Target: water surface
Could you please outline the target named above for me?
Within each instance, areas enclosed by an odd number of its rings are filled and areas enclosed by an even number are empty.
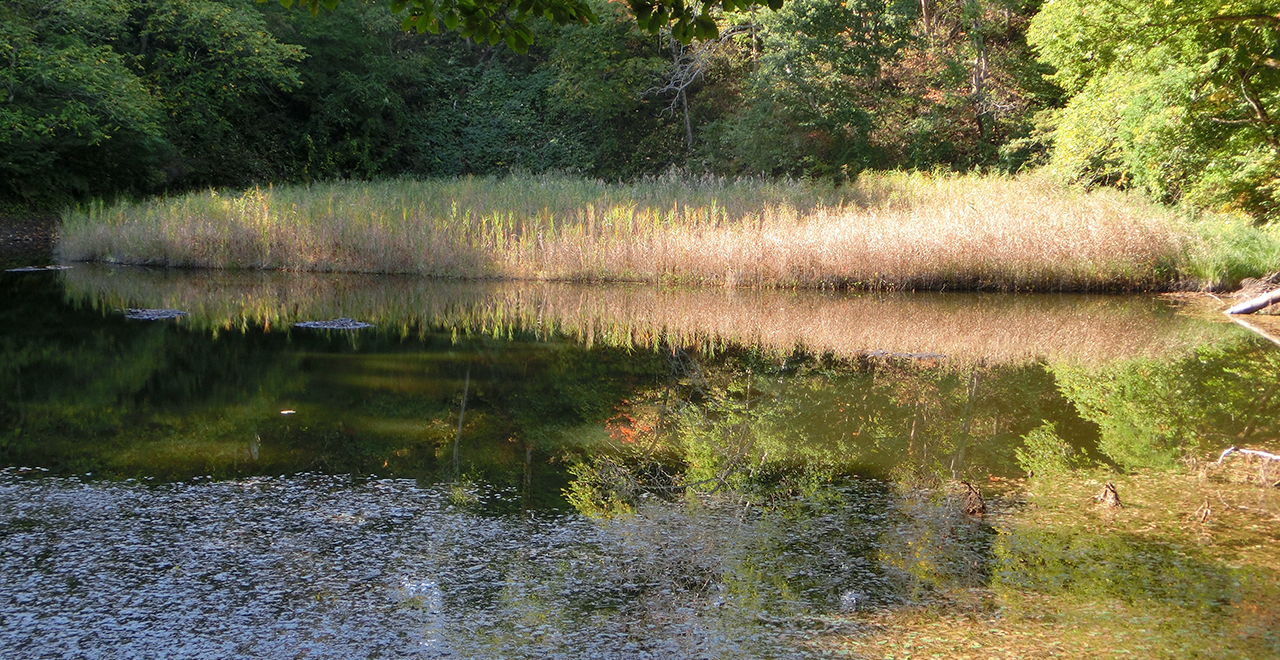
[[[1023,523],[1059,505],[1049,499],[1101,479],[1150,478],[1131,517],[1162,509],[1192,521],[1165,482],[1190,475],[1186,461],[1238,445],[1277,449],[1280,351],[1250,333],[1154,297],[834,294],[448,282],[355,275],[200,273],[78,266],[62,273],[5,274],[0,338],[0,563],[0,650],[28,657],[793,657],[861,653],[858,641],[886,635],[873,621],[924,606],[947,609],[963,594],[1006,606],[1046,595],[1073,612],[1111,601],[1149,605],[1169,619],[1221,626],[1257,605],[1267,552],[1224,560],[1216,549],[1275,545],[1277,506],[1251,475],[1204,472],[1232,498],[1248,534],[1214,542],[1159,537],[1093,510],[1087,495],[1060,508],[1080,514],[1057,531]],[[1231,632],[1218,651],[1280,648],[1264,633]],[[372,323],[366,331],[325,331],[293,327],[296,322],[340,317]],[[184,310],[174,321],[125,319],[130,308]],[[971,516],[967,483],[983,495],[989,511]]]

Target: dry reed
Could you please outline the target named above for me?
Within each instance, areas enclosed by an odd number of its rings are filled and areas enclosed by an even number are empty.
[[[415,182],[349,183],[257,189],[238,194],[210,191],[134,204],[94,205],[65,215],[58,252],[66,260],[190,267],[405,273],[442,277],[577,281],[619,281],[747,287],[999,290],[1003,291],[1126,290],[1170,287],[1187,246],[1169,214],[1134,197],[1106,191],[1086,194],[1055,185],[1042,177],[864,175],[855,185],[838,188],[769,180],[663,177],[626,185],[548,176]]]
[[[458,333],[506,336],[525,331],[543,337],[566,335],[583,343],[648,349],[663,345],[714,348],[732,344],[757,346],[783,357],[798,348],[849,359],[871,354],[944,354],[950,361],[1001,363],[1041,360],[1095,363],[1124,357],[1167,355],[1237,331],[1229,324],[1214,324],[1173,312],[1166,304],[1152,297],[1045,295],[854,293],[722,290],[703,288],[674,289],[629,285],[609,286],[522,282],[470,282],[373,275],[153,270],[131,268],[81,267],[63,272],[69,297],[110,312],[128,307],[177,308],[191,313],[182,322],[203,329],[281,328],[305,320],[351,317],[377,324],[379,331],[410,335],[441,327]]]

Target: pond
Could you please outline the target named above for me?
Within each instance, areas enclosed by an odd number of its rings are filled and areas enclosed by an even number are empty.
[[[780,292],[428,280],[364,275],[167,271],[76,264],[71,270],[0,274],[0,459],[0,655],[30,657],[792,658],[1047,653],[1046,657],[1276,657],[1279,652],[1280,465],[1237,455],[1214,463],[1227,446],[1280,449],[1280,350],[1254,334],[1160,297]],[[296,325],[342,318],[372,327],[330,330]],[[1109,481],[1125,506],[1110,508],[1093,498]]]

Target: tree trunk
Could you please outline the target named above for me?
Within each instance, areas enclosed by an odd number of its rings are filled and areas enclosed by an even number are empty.
[[[685,89],[680,89],[680,94],[683,113],[685,126],[686,140],[686,144],[687,150],[692,150],[693,144],[693,134],[689,107],[687,97],[687,93]]]
[[[989,113],[986,97],[985,82],[989,76],[989,67],[987,51],[982,33],[981,6],[975,1],[974,6],[974,14],[971,24],[971,38],[975,51],[974,66],[971,79],[972,83],[972,96],[975,112],[975,119],[979,135],[979,143],[985,143],[988,137],[989,129],[986,119]]]

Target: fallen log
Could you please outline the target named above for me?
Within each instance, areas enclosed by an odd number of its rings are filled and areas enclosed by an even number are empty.
[[[1280,301],[1280,289],[1277,289],[1233,306],[1226,311],[1227,314],[1251,314],[1270,305]]]

